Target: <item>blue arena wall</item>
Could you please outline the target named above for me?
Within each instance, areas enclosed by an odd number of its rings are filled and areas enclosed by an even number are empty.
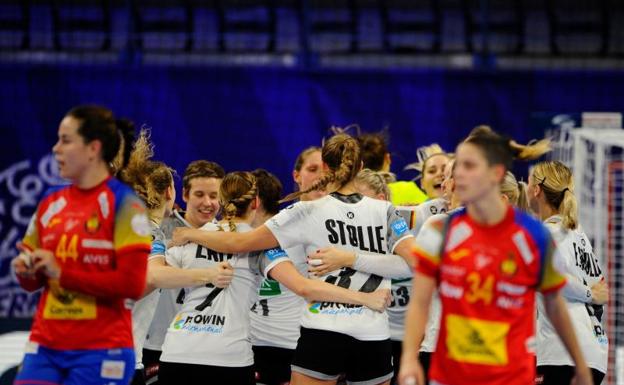
[[[225,68],[124,66],[44,65],[0,65],[0,219],[0,317],[29,317],[36,300],[18,290],[9,274],[9,259],[15,255],[14,243],[22,235],[40,194],[46,186],[58,182],[49,156],[60,119],[74,105],[86,103],[104,104],[120,116],[151,127],[157,158],[166,162],[181,174],[188,162],[201,158],[217,161],[228,171],[263,167],[279,176],[288,192],[292,189],[290,174],[295,157],[305,147],[319,144],[331,125],[359,124],[364,132],[389,128],[394,171],[405,180],[414,177],[413,173],[401,171],[404,165],[413,161],[417,146],[437,142],[450,151],[476,124],[488,124],[520,141],[542,136],[552,114],[567,112],[624,110],[624,72],[606,71],[518,71],[402,70],[396,69],[359,70],[297,69],[246,67]]]

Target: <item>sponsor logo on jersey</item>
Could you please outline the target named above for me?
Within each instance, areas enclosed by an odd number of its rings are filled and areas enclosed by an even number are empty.
[[[55,226],[56,225],[60,224],[63,221],[59,218],[55,218],[51,219],[47,226],[47,228],[51,228]],[[66,231],[68,231],[67,229]]]
[[[470,249],[466,248],[460,248],[462,249],[454,250],[452,251],[448,254],[451,260],[455,262],[469,256],[471,253]]]
[[[514,256],[515,255],[511,252],[508,253],[508,258],[507,258],[501,262],[500,266],[500,270],[503,275],[509,278],[514,276],[518,270],[518,266],[515,260]]]
[[[465,275],[466,275],[466,268],[460,266],[450,265],[443,265],[440,267],[442,274],[447,275],[453,277],[461,277]]]
[[[391,224],[391,227],[393,231],[397,237],[400,237],[404,234],[409,230],[408,226],[406,222],[402,217]]]
[[[354,213],[350,211],[346,213],[347,217],[347,218],[352,219],[354,219]]]
[[[464,290],[463,288],[459,286],[453,285],[445,281],[442,281],[440,285],[440,292],[441,296],[454,299],[460,299],[462,298],[464,294]]]
[[[449,314],[446,318],[446,327],[447,333],[446,344],[448,348],[448,357],[458,362],[496,366],[503,366],[508,364],[507,337],[509,333],[510,325],[503,322],[482,320],[453,314]]]
[[[503,309],[520,309],[523,307],[524,303],[524,299],[522,298],[513,298],[502,295],[498,297],[496,302],[497,306]]]
[[[432,215],[436,215],[438,213],[438,209],[437,207],[432,205],[431,207],[430,205],[430,212]]]
[[[110,259],[109,255],[103,254],[85,254],[83,257],[83,263],[88,264],[108,265],[110,260]]]
[[[497,283],[497,289],[501,292],[510,295],[522,295],[526,293],[528,287],[501,281]]]
[[[279,258],[288,256],[286,252],[283,249],[279,248],[273,248],[275,249],[270,249],[265,251],[265,256],[271,261],[273,261]]]
[[[177,315],[173,322],[173,328],[177,330],[180,330],[184,324],[185,322],[181,315]]]
[[[282,294],[279,282],[276,281],[271,279],[264,279],[261,284],[260,290],[259,291],[259,295],[262,296],[274,296]]]
[[[85,223],[85,229],[89,234],[93,234],[97,232],[99,230],[100,226],[100,222],[98,214],[94,212]]]
[[[336,315],[345,315],[362,314],[364,309],[362,306],[358,305],[346,304],[342,303],[330,302],[315,302],[308,305],[308,311],[313,314]]]
[[[191,314],[186,316],[178,315],[174,320],[172,325],[174,330],[183,330],[194,333],[199,333],[222,334],[226,321],[226,317],[222,315],[210,314],[203,314]]]

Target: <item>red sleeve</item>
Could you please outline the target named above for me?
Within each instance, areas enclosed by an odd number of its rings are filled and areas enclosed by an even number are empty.
[[[117,252],[117,265],[115,270],[102,272],[91,272],[74,269],[64,269],[61,274],[60,281],[60,286],[66,289],[77,291],[100,298],[126,298],[137,299],[141,298],[146,285],[147,258],[149,253],[149,248],[141,247],[133,247],[123,249]]]
[[[415,265],[414,269],[415,271],[435,279],[437,276],[439,267],[436,263],[432,261],[430,257],[425,257],[422,253],[415,252]]]

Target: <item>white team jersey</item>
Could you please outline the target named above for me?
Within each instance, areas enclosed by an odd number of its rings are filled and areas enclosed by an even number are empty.
[[[160,351],[165,338],[166,333],[170,323],[179,310],[184,297],[184,289],[159,289],[160,294],[156,308],[143,347],[151,350]],[[177,227],[192,227],[183,217],[182,212],[174,211],[172,215],[164,219],[160,226],[165,238],[165,246],[171,238],[173,230]]]
[[[268,346],[289,349],[295,349],[300,333],[301,310],[306,301],[278,282],[266,277],[262,282],[259,292],[258,301],[251,307],[251,330],[252,346]],[[307,270],[306,255],[302,246],[296,246],[286,250],[287,255],[301,274],[307,278]]]
[[[404,219],[400,216],[390,202],[371,199],[360,194],[344,195],[333,193],[317,200],[295,203],[267,221],[266,225],[276,238],[282,247],[287,249],[299,245],[303,246],[307,255],[314,253],[317,249],[332,246],[359,253],[367,252],[383,254],[391,253],[399,242],[411,235]],[[301,323],[302,327],[331,331],[346,334],[360,340],[384,340],[390,337],[387,312],[379,313],[362,306],[331,302],[313,302],[305,305]],[[329,283],[353,290],[367,292],[390,288],[390,280],[376,275],[357,271],[350,268],[343,268],[327,275],[317,278]]]
[[[151,293],[137,301],[134,305],[132,311],[132,316],[134,347],[136,359],[136,367],[139,369],[143,367],[142,360],[142,354],[143,346],[147,336],[149,328],[153,319],[160,296],[160,290],[154,290]],[[148,261],[155,258],[164,258],[166,246],[164,233],[156,223],[150,222],[152,238],[151,250]]]
[[[277,264],[289,260],[282,249],[273,249],[262,252],[235,254],[226,254],[217,252],[192,243],[167,250],[167,262],[173,266],[183,268],[209,268],[223,261],[229,261],[234,269],[234,277],[230,285],[225,289],[217,288],[210,284],[186,289],[184,303],[167,330],[161,361],[181,363],[230,367],[245,367],[253,364],[253,356],[250,339],[250,326],[249,309],[257,299],[258,289],[263,275],[267,275],[271,268]],[[207,231],[219,231],[219,226],[209,222],[200,229]],[[246,232],[252,230],[249,225],[240,222],[237,226],[237,232]]]
[[[550,231],[557,245],[560,260],[555,261],[556,267],[569,279],[577,279],[589,288],[600,281],[603,277],[598,261],[593,254],[593,250],[588,238],[580,229],[570,230],[564,229],[561,224],[562,220],[560,216],[553,216],[545,221],[546,226]],[[603,310],[603,306],[571,300],[566,297],[566,302],[575,333],[588,366],[606,374],[608,355],[608,340],[601,322]],[[538,303],[537,339],[537,365],[561,365],[574,366],[573,362],[545,313],[543,300],[540,296]]]
[[[448,203],[445,199],[441,198],[437,198],[426,201],[415,207],[415,221],[414,225],[412,229],[412,234],[417,235],[420,230],[427,219],[434,215],[442,214],[446,213],[448,207]]]
[[[392,279],[392,290],[393,300],[388,310],[391,338],[392,340],[399,341],[403,340],[405,327],[404,323],[405,319],[405,315],[411,294],[412,290],[412,278]],[[425,333],[425,337],[421,345],[420,351],[427,352],[434,352],[436,346],[441,314],[441,304],[437,292],[434,292],[429,311],[429,316],[426,327]],[[439,199],[435,199],[426,202],[416,207],[417,209],[423,207],[423,209],[416,211],[416,216],[417,220],[413,223],[419,227],[410,230],[416,236],[424,223],[431,218],[438,219],[446,216],[447,205],[445,200]]]

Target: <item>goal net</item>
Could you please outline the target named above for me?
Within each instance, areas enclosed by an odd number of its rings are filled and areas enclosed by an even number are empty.
[[[580,223],[593,245],[595,254],[604,268],[610,291],[610,298],[605,310],[606,317],[602,321],[609,339],[609,368],[604,384],[615,385],[624,385],[624,248],[624,130],[618,129],[567,128],[559,129],[551,133],[554,148],[552,158],[563,162],[572,169],[575,180],[575,193],[578,200]]]

